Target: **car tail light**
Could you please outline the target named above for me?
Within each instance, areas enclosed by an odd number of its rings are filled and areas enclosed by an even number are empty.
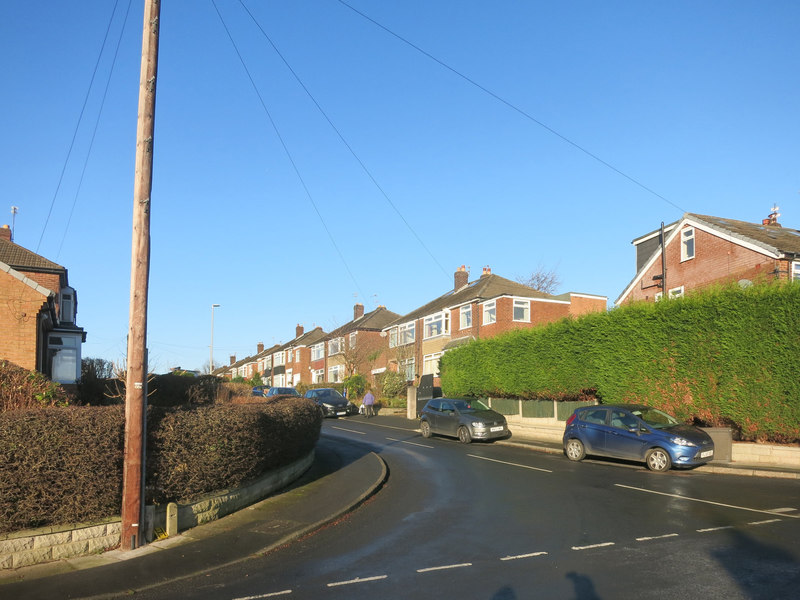
[[[573,421],[574,421],[576,417],[575,413],[574,413],[567,419],[566,424],[567,426],[571,425]]]

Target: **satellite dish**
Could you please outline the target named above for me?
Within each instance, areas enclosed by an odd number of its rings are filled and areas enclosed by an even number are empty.
[[[752,281],[747,279],[742,279],[738,281],[738,285],[743,289],[749,288],[753,285]]]

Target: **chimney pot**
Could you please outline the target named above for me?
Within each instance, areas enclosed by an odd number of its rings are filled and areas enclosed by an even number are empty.
[[[463,264],[462,266],[458,268],[454,274],[454,290],[457,291],[467,285],[469,280],[469,274],[466,270],[466,268]]]
[[[6,239],[10,241],[11,241],[11,231],[10,227],[6,224],[1,227],[0,228],[0,239]]]

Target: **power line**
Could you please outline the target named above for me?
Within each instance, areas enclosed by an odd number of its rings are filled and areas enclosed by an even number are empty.
[[[116,0],[101,47],[90,81],[72,138],[60,175],[56,189],[54,193],[46,219],[35,251],[38,253],[55,204],[56,199],[61,187],[66,169],[68,163],[72,152],[87,104],[100,61],[102,57],[109,34],[113,20],[120,0]]]
[[[343,0],[338,0],[338,2],[363,18],[433,61],[519,114],[538,125],[555,136],[634,184],[649,193],[684,213],[689,212],[684,209],[631,176],[609,163],[590,151],[536,118],[524,110],[485,87],[466,75],[442,61],[428,52],[352,6]]]
[[[364,296],[357,281],[320,212],[318,207],[300,171],[263,98],[244,60],[234,39],[217,6],[216,0],[212,0],[212,4],[229,39],[239,59],[269,121],[280,143],[300,182],[330,241],[359,293]]]
[[[393,202],[343,135],[289,63],[243,1],[239,0],[240,4],[290,72],[342,142],[380,193],[406,226],[422,247],[447,277],[448,273]]]

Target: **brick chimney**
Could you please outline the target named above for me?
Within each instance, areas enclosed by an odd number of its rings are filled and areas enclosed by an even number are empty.
[[[465,265],[461,265],[454,274],[454,290],[457,291],[467,285],[469,280],[469,274],[466,269]]]
[[[11,241],[11,230],[9,226],[10,225],[4,224],[0,229],[0,239],[5,239]]]
[[[296,338],[298,338],[304,334],[304,328],[302,325],[298,324],[296,326]]]
[[[487,265],[488,266],[483,267],[483,269],[481,277],[484,277],[492,274],[491,268]]]
[[[236,355],[230,355],[230,363],[228,364],[233,365],[236,361]]]
[[[359,303],[358,303],[354,305],[354,320],[358,319],[364,315],[364,305]]]
[[[257,346],[257,354],[260,354],[264,349],[264,344],[262,343],[258,343]]]
[[[780,210],[777,206],[773,206],[772,211],[767,218],[762,220],[762,224],[766,226],[783,227],[778,223],[777,218],[782,215],[776,211]]]

